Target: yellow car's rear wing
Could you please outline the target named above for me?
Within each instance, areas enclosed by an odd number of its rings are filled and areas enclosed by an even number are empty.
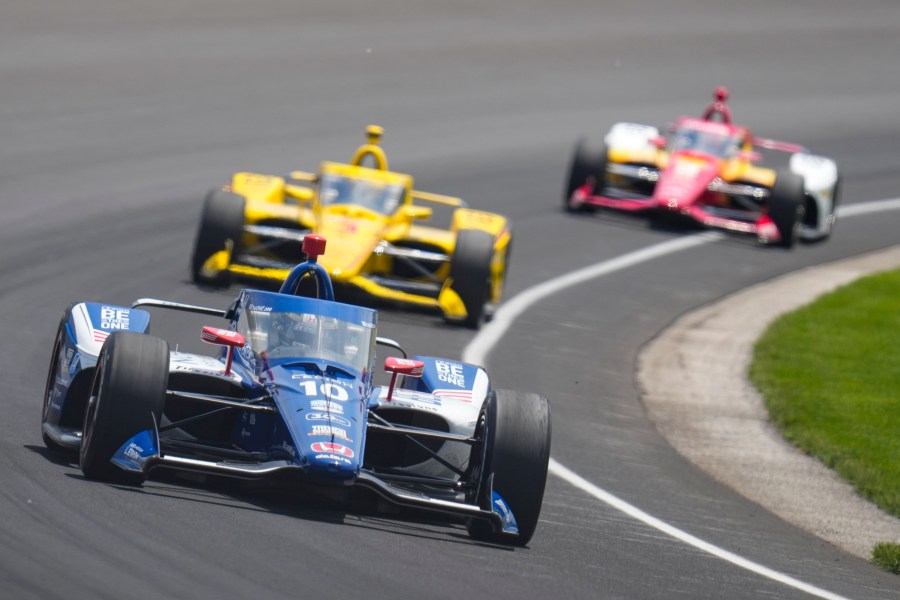
[[[464,201],[459,198],[432,193],[416,190],[412,190],[411,195],[412,200],[417,200],[445,205],[453,207],[466,207],[467,205]]]
[[[296,170],[298,171],[291,171],[288,177],[292,180],[311,183],[315,183],[318,178],[317,174],[309,172],[302,171]]]

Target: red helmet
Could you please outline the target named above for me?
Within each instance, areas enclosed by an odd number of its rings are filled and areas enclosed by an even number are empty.
[[[731,123],[731,114],[726,102],[729,96],[728,88],[719,85],[714,92],[714,100],[705,110],[702,118],[706,120],[711,120],[717,116],[725,123]]]

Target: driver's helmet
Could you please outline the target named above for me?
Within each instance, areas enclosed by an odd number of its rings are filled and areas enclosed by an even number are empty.
[[[401,192],[396,186],[390,185],[385,187],[382,197],[381,204],[381,211],[385,214],[393,214],[397,209],[400,203],[401,196]]]
[[[692,129],[687,128],[683,128],[678,131],[678,138],[676,142],[676,149],[688,149],[693,148],[697,145],[698,137],[698,132]]]
[[[380,212],[381,210],[382,199],[384,188],[376,184],[367,182],[358,182],[356,192],[354,196],[355,203],[365,208]]]
[[[322,203],[326,205],[345,203],[349,201],[351,193],[352,182],[343,177],[332,175],[327,175],[323,177],[320,185],[322,197]]]
[[[295,346],[307,349],[314,348],[317,334],[317,315],[305,313],[283,313],[276,316],[273,326],[278,335],[278,343],[282,346]]]

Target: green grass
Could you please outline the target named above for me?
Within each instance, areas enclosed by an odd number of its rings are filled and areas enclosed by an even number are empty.
[[[763,395],[771,417],[787,439],[834,470],[861,494],[889,513],[900,518],[900,269],[864,278],[824,296],[808,306],[779,318],[757,342],[750,368],[750,378]]]
[[[895,574],[900,574],[900,544],[883,542],[875,545],[872,552],[872,561],[886,570]]]

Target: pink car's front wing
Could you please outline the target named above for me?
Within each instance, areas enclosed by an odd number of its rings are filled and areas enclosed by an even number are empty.
[[[592,183],[587,183],[574,191],[569,201],[570,207],[592,206],[610,208],[626,212],[667,212],[687,217],[704,226],[714,228],[754,235],[763,243],[777,243],[782,238],[773,221],[767,215],[763,215],[753,222],[716,215],[706,210],[703,204],[693,203],[687,206],[680,206],[674,201],[662,202],[653,197],[635,198],[617,198],[595,195]]]

